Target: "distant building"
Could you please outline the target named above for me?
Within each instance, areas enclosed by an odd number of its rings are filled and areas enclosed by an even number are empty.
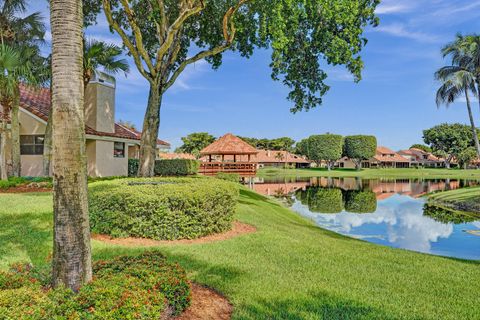
[[[420,149],[414,148],[406,150],[402,150],[397,153],[406,158],[410,161],[410,166],[415,167],[420,167],[433,168],[444,167],[445,165],[443,159],[435,156],[433,154]]]
[[[256,156],[256,161],[260,168],[265,167],[277,167],[300,168],[305,168],[310,167],[311,162],[303,157],[293,154],[287,151],[262,150],[258,150],[258,154]]]
[[[375,156],[370,159],[362,161],[362,168],[410,168],[410,161],[398,153],[388,148],[383,146],[377,147]],[[355,164],[352,160],[347,157],[344,157],[337,162],[336,166],[342,168],[355,168]]]
[[[169,153],[160,151],[157,157],[160,159],[169,159],[167,160],[176,159],[187,159],[194,160],[196,159],[194,155],[186,153]]]

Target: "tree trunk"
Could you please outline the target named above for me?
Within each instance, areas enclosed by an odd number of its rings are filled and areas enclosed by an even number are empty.
[[[11,112],[11,134],[12,148],[11,152],[12,162],[12,176],[17,177],[21,176],[21,167],[20,144],[20,135],[19,112],[19,105],[20,101],[19,92],[18,86],[15,90],[14,96],[12,102],[12,107],[10,108]]]
[[[50,110],[50,115],[48,119],[45,134],[44,142],[43,163],[43,176],[47,177],[50,176],[50,170],[52,154],[52,123],[53,117],[52,110]]]
[[[85,134],[84,111],[83,70],[83,27],[82,0],[50,0],[52,40],[52,111],[53,121],[52,125],[53,139],[53,175],[54,187],[53,191],[54,223],[53,274],[53,286],[63,285],[76,291],[84,284],[92,279],[90,236],[87,196],[86,145]]]
[[[150,177],[154,176],[154,168],[156,156],[157,141],[158,137],[160,120],[160,111],[162,98],[160,86],[156,86],[151,83],[147,108],[144,120],[143,129],[141,137],[140,154],[140,162],[138,174],[139,177]]]
[[[0,180],[7,180],[8,178],[6,158],[6,150],[7,128],[7,123],[5,119],[1,119],[0,126]]]
[[[360,171],[361,167],[361,160],[351,160],[355,163],[355,167],[357,171]]]
[[[465,90],[465,93],[467,106],[469,117],[470,122],[472,129],[473,137],[476,150],[478,158],[479,156],[480,158],[480,145],[477,132],[477,128],[476,128],[472,111],[469,97],[468,90]]]

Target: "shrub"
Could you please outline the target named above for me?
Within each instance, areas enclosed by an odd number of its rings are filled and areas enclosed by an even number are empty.
[[[238,183],[240,180],[240,176],[239,174],[231,173],[218,172],[216,175],[216,178],[232,182]]]
[[[230,230],[239,192],[238,188],[235,184],[217,179],[199,178],[166,178],[144,179],[123,179],[112,181],[98,182],[90,185],[89,200],[92,232],[106,234],[115,237],[142,237],[160,240],[190,239]]]
[[[139,159],[128,159],[128,176],[131,177],[137,176],[138,171],[139,167]]]
[[[198,173],[199,165],[199,161],[190,159],[163,159],[155,161],[155,175],[160,176],[181,176],[194,175]]]
[[[351,190],[346,192],[345,197],[345,210],[349,212],[356,213],[372,213],[376,211],[377,207],[377,202],[376,195],[372,190],[367,190],[357,191]]]
[[[77,295],[70,290],[61,287],[53,289],[42,284],[34,270],[28,266],[19,271],[17,265],[10,273],[0,273],[0,318],[4,319],[158,319],[179,314],[189,306],[190,300],[190,287],[184,270],[176,264],[169,263],[164,256],[157,252],[148,252],[136,257],[123,256],[110,261],[100,261],[94,264],[94,280],[81,288]]]

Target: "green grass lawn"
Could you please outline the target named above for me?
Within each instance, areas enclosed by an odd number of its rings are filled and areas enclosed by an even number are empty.
[[[338,177],[351,177],[374,178],[425,178],[438,179],[442,178],[475,179],[480,179],[480,170],[443,169],[420,169],[410,168],[388,169],[362,169],[361,171],[357,171],[354,169],[336,169],[331,171],[321,168],[297,169],[267,168],[263,168],[258,171],[257,175],[260,177],[313,177],[317,176]]]
[[[213,287],[227,295],[234,305],[234,319],[477,319],[480,314],[478,283],[480,276],[480,262],[438,257],[380,246],[344,237],[319,228],[286,208],[253,192],[242,189],[236,219],[257,226],[259,232],[220,242],[205,244],[165,246],[158,248],[172,260],[177,261],[186,268],[191,279]],[[52,235],[51,194],[0,194],[0,269],[5,269],[11,263],[19,260],[30,261],[36,264],[46,264],[51,251]],[[116,247],[93,241],[94,259],[106,258],[121,254],[135,254],[143,249]]]
[[[434,204],[443,205],[457,210],[464,211],[468,211],[476,214],[480,216],[480,187],[476,187],[466,188],[442,192],[436,193],[429,195],[429,201]]]

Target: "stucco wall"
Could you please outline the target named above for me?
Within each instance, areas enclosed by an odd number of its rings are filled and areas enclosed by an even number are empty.
[[[34,118],[30,115],[22,111],[19,112],[20,131],[20,135],[41,135],[45,134],[46,124]],[[21,155],[21,176],[41,176],[43,173],[43,155]]]
[[[97,131],[113,133],[114,132],[115,114],[115,88],[99,83],[90,83],[87,87],[85,95],[85,121],[87,125]]]
[[[89,176],[95,177],[118,176],[126,176],[128,173],[128,154],[123,158],[114,158],[113,153],[114,141],[87,140],[87,145],[88,171]]]

